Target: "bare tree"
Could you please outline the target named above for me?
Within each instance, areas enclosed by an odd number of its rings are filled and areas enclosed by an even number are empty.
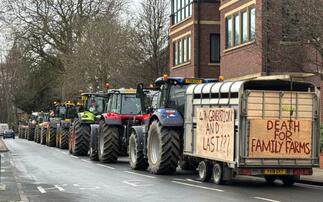
[[[169,71],[168,64],[168,57],[164,55],[168,55],[168,49],[167,45],[168,35],[168,31],[169,1],[165,0],[142,0],[141,4],[141,8],[139,10],[139,14],[136,25],[137,29],[137,38],[138,50],[142,53],[142,57],[144,61],[142,65],[148,65],[149,78],[155,78]]]

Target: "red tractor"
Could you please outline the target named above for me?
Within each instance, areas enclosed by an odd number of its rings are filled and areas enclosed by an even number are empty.
[[[106,163],[111,163],[116,162],[119,156],[128,156],[128,149],[131,127],[135,125],[142,125],[145,121],[149,120],[150,114],[148,108],[145,106],[150,106],[150,104],[146,104],[147,99],[149,99],[148,93],[152,92],[147,90],[143,96],[138,96],[135,89],[120,89],[116,90],[109,90],[109,99],[107,105],[106,113],[102,114],[97,132],[97,136],[96,140],[97,144],[92,144],[96,147],[89,149],[92,151],[97,151],[97,156],[100,161]]]

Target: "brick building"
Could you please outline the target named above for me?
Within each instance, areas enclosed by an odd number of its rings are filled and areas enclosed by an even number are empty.
[[[218,77],[220,70],[220,11],[219,13],[220,0],[171,0],[171,9],[172,13],[170,19],[169,39],[170,47],[170,72],[171,76],[202,77]]]

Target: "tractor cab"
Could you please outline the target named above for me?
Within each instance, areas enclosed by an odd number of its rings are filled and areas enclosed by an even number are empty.
[[[95,117],[104,113],[106,107],[106,103],[108,98],[108,95],[107,94],[102,92],[103,93],[83,93],[81,96],[83,104],[82,108],[83,113],[82,111],[79,115],[81,121],[89,122],[93,122],[97,119]]]
[[[155,82],[156,88],[157,86],[160,90],[160,95],[157,106],[158,109],[172,109],[176,110],[182,115],[184,114],[184,110],[185,96],[187,87],[191,84],[198,84],[216,82],[219,80],[215,79],[205,79],[195,78],[173,77],[168,77],[167,75],[163,75],[165,76],[158,78]]]

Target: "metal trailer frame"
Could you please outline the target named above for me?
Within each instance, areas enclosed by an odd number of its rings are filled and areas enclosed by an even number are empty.
[[[230,81],[205,84],[192,85],[187,89],[184,126],[184,155],[189,157],[202,158],[204,157],[194,155],[196,149],[194,140],[194,136],[196,129],[196,119],[195,115],[197,106],[206,106],[219,108],[224,107],[234,108],[235,116],[235,131],[234,135],[235,139],[234,150],[234,162],[223,162],[232,168],[289,168],[310,168],[319,166],[319,141],[320,135],[319,131],[320,127],[320,92],[313,84],[306,82],[297,82],[282,80],[268,80],[256,81],[251,80],[249,81]],[[311,159],[276,158],[252,158],[248,157],[249,124],[249,120],[247,118],[247,101],[248,95],[253,89],[249,87],[254,85],[254,88],[265,91],[289,91],[287,90],[280,90],[285,84],[297,86],[294,88],[299,88],[304,92],[311,92],[313,95],[312,126],[312,155]],[[263,82],[265,85],[257,86],[259,82]],[[291,89],[291,92],[295,92],[297,97],[296,90]],[[221,161],[217,159],[209,159],[216,161]],[[280,111],[281,109],[281,102],[280,104]]]

